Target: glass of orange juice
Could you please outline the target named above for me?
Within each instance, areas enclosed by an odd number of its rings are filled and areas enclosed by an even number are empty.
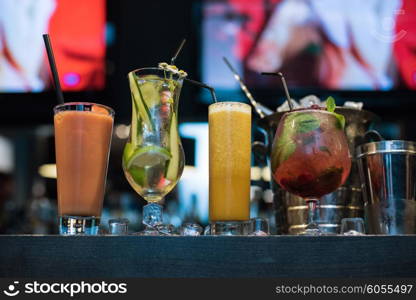
[[[98,233],[105,189],[108,162],[113,126],[114,111],[110,108],[100,104],[81,102],[73,102],[59,105],[54,108],[55,146],[56,152],[57,178],[58,200],[59,228],[60,234],[81,234],[94,235]]]
[[[251,155],[251,106],[238,102],[220,102],[209,105],[209,217],[211,225],[211,233],[231,235],[243,233],[246,226],[250,219],[250,177]]]

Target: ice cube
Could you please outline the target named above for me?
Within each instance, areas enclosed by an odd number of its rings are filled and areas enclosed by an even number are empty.
[[[211,235],[211,226],[209,225],[207,225],[204,229],[203,235]]]
[[[287,99],[284,103],[277,108],[277,112],[282,112],[289,111],[290,109],[290,108],[288,104]],[[300,105],[293,99],[291,99],[291,103],[292,103],[294,109],[299,108],[300,108]]]
[[[312,106],[313,105],[324,106],[323,102],[321,102],[321,101],[317,96],[313,95],[308,95],[299,100],[300,104],[300,106],[304,108],[308,108]]]
[[[111,219],[108,221],[109,227],[109,234],[116,235],[124,235],[128,234],[128,228],[129,220],[125,218],[117,218],[115,219]]]
[[[180,235],[185,236],[198,236],[202,234],[203,228],[199,225],[195,223],[185,223],[181,226],[180,231]]]
[[[252,228],[252,233],[251,231],[250,235],[257,236],[268,236],[270,233],[269,229],[269,225],[268,220],[261,218],[254,218],[250,220]]]
[[[164,235],[175,235],[176,231],[174,226],[170,224],[160,224],[161,225],[157,225],[155,228],[159,234]]]
[[[344,103],[344,107],[346,107],[353,108],[358,110],[362,110],[363,106],[363,102],[355,102],[351,101],[347,101]]]

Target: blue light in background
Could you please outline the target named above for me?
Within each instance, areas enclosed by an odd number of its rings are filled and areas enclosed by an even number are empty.
[[[64,76],[64,81],[65,85],[70,86],[75,86],[79,84],[81,79],[79,74],[78,73],[70,72],[71,73],[66,73]]]

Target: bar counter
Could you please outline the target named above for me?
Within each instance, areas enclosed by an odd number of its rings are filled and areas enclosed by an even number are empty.
[[[211,236],[189,237],[91,236],[81,236],[77,237],[48,235],[2,235],[0,239],[0,277],[31,278],[123,278],[131,277],[152,278],[220,278],[234,277],[255,278],[296,277],[381,277],[385,278],[400,277],[416,277],[416,235],[388,236],[357,236],[353,237],[333,236],[311,237],[287,236],[253,237],[219,237]]]

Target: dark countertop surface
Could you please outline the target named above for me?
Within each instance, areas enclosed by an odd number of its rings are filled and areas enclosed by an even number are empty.
[[[234,277],[255,278],[298,277],[376,277],[380,278],[405,277],[416,277],[416,235],[388,236],[333,236],[311,237],[288,236],[252,237],[220,237],[210,236],[188,237],[102,236],[12,235],[1,235],[0,240],[0,277],[53,278],[122,278],[131,277],[154,278],[220,278]]]

